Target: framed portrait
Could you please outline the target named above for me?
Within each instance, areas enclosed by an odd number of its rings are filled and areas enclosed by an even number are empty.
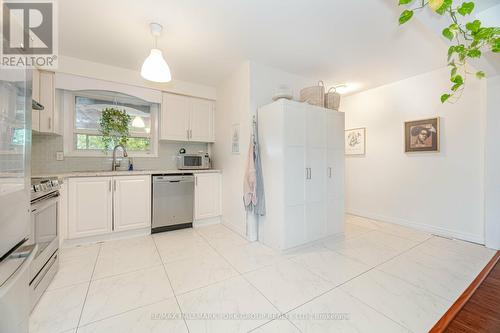
[[[405,144],[405,153],[414,152],[439,152],[440,146],[440,117],[435,118],[405,122],[404,126]]]
[[[232,125],[231,136],[231,150],[232,154],[239,154],[240,152],[240,128],[239,124],[234,124]]]
[[[365,152],[366,140],[366,128],[357,128],[345,130],[345,155],[364,155],[366,151]]]

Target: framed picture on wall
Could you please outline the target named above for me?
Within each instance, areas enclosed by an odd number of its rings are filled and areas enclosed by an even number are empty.
[[[405,122],[404,126],[405,140],[405,153],[414,152],[439,152],[440,146],[440,117],[427,119]]]
[[[345,155],[364,155],[366,151],[365,152],[366,140],[366,128],[357,128],[345,130]]]

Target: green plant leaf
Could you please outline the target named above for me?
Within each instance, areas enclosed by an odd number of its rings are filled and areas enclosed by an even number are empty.
[[[472,49],[467,52],[467,56],[471,58],[477,58],[481,57],[481,51],[478,49]]]
[[[436,11],[443,5],[444,1],[445,0],[429,0],[429,6],[430,6],[432,10]]]
[[[405,23],[411,19],[413,15],[413,11],[411,10],[404,10],[401,14],[399,18],[399,24],[401,25]]]
[[[455,76],[451,78],[451,82],[455,83],[456,84],[463,84],[463,77],[460,75],[455,75]]]
[[[456,75],[457,71],[457,67],[453,67],[450,74],[451,78],[452,81],[453,79]]]
[[[406,5],[412,2],[414,0],[399,0],[399,5]]]
[[[444,103],[452,96],[449,94],[444,94],[442,95],[441,95],[440,99],[442,103]]]
[[[463,16],[470,14],[471,14],[474,8],[474,3],[472,2],[463,2],[461,6],[457,9],[458,13],[462,15]]]
[[[478,20],[474,20],[473,22],[469,22],[465,25],[467,30],[471,31],[472,33],[476,33],[479,29],[481,25],[481,22]]]
[[[435,10],[438,14],[442,15],[450,8],[452,4],[452,0],[444,0],[441,6],[436,10]]]
[[[479,71],[475,73],[476,77],[479,79],[481,79],[485,77],[485,73],[483,71]]]
[[[454,33],[448,28],[446,28],[442,31],[442,35],[446,38],[450,40],[450,41],[453,40],[454,36]]]

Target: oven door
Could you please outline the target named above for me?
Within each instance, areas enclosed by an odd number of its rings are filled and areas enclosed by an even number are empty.
[[[58,249],[58,229],[59,192],[56,192],[46,197],[40,198],[40,200],[31,204],[31,233],[30,242],[38,245],[38,250],[34,258],[31,271],[31,279],[35,278],[35,277]]]

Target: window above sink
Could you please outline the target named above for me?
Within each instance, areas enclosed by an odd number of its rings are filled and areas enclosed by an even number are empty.
[[[64,139],[65,155],[70,156],[104,156],[109,155],[110,151],[104,152],[104,147],[99,130],[100,126],[100,118],[103,110],[110,107],[125,111],[132,118],[129,126],[130,138],[126,147],[130,156],[151,157],[157,157],[158,141],[158,116],[159,104],[146,101],[136,97],[117,92],[92,90],[74,91],[60,90],[60,101],[65,113],[70,119],[65,119],[65,135]]]

